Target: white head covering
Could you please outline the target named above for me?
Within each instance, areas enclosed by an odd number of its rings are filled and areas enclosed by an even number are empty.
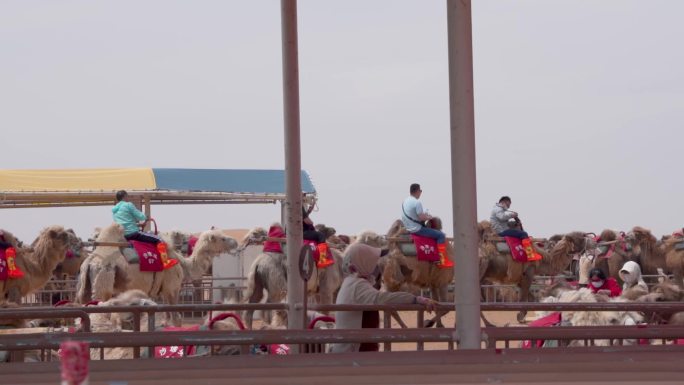
[[[350,272],[356,272],[361,277],[369,277],[376,267],[378,263],[381,253],[381,249],[373,247],[360,243],[354,243],[347,248],[345,252],[344,259],[345,264],[348,264]]]
[[[624,281],[623,290],[637,285],[644,286],[647,290],[647,285],[643,280],[641,270],[639,264],[633,261],[627,261],[623,266],[619,272],[620,278]]]

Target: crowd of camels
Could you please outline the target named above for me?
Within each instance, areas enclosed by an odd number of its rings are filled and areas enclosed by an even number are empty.
[[[149,299],[170,304],[177,304],[182,283],[199,279],[211,269],[213,258],[227,254],[237,255],[248,246],[261,244],[268,238],[265,228],[254,228],[239,242],[217,230],[202,231],[191,255],[184,255],[182,246],[191,235],[178,232],[164,233],[163,237],[169,245],[169,256],[181,262],[162,272],[141,272],[137,265],[130,264],[123,258],[120,247],[101,245],[91,250],[71,230],[58,226],[50,226],[41,231],[34,243],[24,244],[7,231],[3,231],[5,240],[14,245],[17,251],[16,263],[24,273],[24,277],[0,281],[0,299],[20,304],[21,298],[54,284],[51,278],[77,277],[76,302],[84,304],[94,300],[106,303],[118,294],[134,289]],[[636,261],[646,275],[673,276],[666,281],[669,298],[680,298],[684,281],[684,236],[668,236],[658,239],[647,229],[637,226],[627,232],[605,230],[598,236],[592,233],[573,232],[535,241],[535,247],[542,257],[538,262],[520,263],[513,260],[503,240],[494,234],[488,221],[478,223],[480,278],[481,284],[505,284],[518,286],[516,293],[518,301],[535,301],[530,289],[535,276],[576,275],[579,255],[592,255],[591,267],[600,267],[610,276],[620,281],[619,270],[626,261]],[[446,303],[449,286],[453,279],[453,269],[439,269],[435,264],[417,260],[411,252],[406,231],[398,219],[385,234],[366,231],[354,237],[338,236],[333,229],[323,226],[317,228],[326,233],[335,262],[332,266],[314,271],[312,278],[308,281],[309,297],[323,304],[332,304],[346,272],[343,250],[351,242],[361,242],[388,250],[387,257],[381,259],[382,275],[378,280],[385,291],[416,291],[427,289],[435,300]],[[287,287],[287,262],[283,253],[263,252],[257,256],[249,270],[247,287],[244,297],[246,302],[280,302],[285,300]],[[95,240],[101,243],[125,242],[122,227],[113,224],[98,231]],[[181,321],[177,315],[170,314],[168,322],[178,326]],[[245,314],[246,328],[252,327],[252,314]],[[442,326],[439,313],[430,322]],[[265,323],[271,324],[267,313]]]

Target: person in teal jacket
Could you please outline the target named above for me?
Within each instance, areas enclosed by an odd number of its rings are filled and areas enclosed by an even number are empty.
[[[114,221],[124,228],[124,235],[127,240],[133,240],[150,243],[157,244],[162,241],[160,238],[154,235],[140,231],[140,227],[147,219],[144,213],[137,209],[134,204],[127,200],[128,196],[127,192],[125,190],[121,190],[116,193],[117,204],[112,209]]]

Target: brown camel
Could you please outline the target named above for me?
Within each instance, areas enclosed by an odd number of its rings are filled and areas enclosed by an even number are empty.
[[[602,231],[599,237],[599,245],[597,254],[594,260],[593,266],[602,270],[611,277],[621,282],[619,272],[626,261],[638,261],[632,250],[631,245],[625,239],[625,234],[608,229]]]
[[[401,220],[395,220],[386,235],[389,241],[389,254],[384,263],[382,277],[386,289],[391,292],[402,291],[410,291],[416,293],[421,289],[429,289],[431,298],[439,302],[448,302],[448,286],[454,281],[454,268],[440,268],[432,262],[418,260],[415,255],[415,247],[408,237],[409,233],[406,230]],[[426,321],[424,327],[431,327],[434,323],[438,327],[443,327],[441,319],[444,314],[439,312],[431,319]],[[454,255],[452,244],[447,243],[447,253],[453,261]],[[435,217],[436,229],[441,230],[441,220]],[[397,241],[404,238],[408,240]]]
[[[505,242],[495,234],[488,221],[483,221],[478,224],[480,266],[480,282],[493,282],[501,284],[515,284],[519,289],[518,301],[525,302],[533,300],[530,288],[535,275],[555,276],[566,272],[570,267],[574,256],[583,252],[588,248],[596,247],[593,238],[582,232],[574,232],[563,235],[561,239],[557,241],[551,249],[534,244],[535,251],[543,256],[540,261],[522,263],[514,261]],[[524,322],[525,312],[520,312],[517,317],[519,322]]]
[[[666,258],[666,268],[674,274],[674,282],[682,289],[684,289],[684,237],[678,236],[672,236],[664,242],[664,250]]]
[[[24,272],[24,276],[21,278],[7,280],[0,294],[0,298],[6,298],[15,303],[20,303],[22,297],[42,289],[52,276],[52,274],[58,263],[64,261],[69,240],[69,233],[62,227],[57,225],[48,227],[41,231],[38,237],[30,249],[21,247],[17,249],[17,254],[16,263],[19,269]]]
[[[633,254],[639,264],[644,275],[655,275],[659,274],[659,268],[667,274],[673,273],[667,268],[666,259],[666,250],[663,242],[658,240],[649,230],[642,227],[636,226],[626,235],[625,239],[632,249]]]

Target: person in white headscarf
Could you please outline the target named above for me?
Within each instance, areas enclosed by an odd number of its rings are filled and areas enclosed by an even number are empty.
[[[627,261],[623,266],[619,272],[620,279],[623,281],[623,292],[622,296],[634,299],[642,295],[648,294],[649,289],[642,277],[641,269],[638,263],[631,261]]]
[[[435,302],[429,298],[421,297],[405,292],[383,292],[378,290],[373,286],[379,270],[378,263],[381,256],[381,249],[359,243],[355,243],[348,247],[344,256],[343,266],[350,274],[344,279],[336,299],[336,304],[421,304],[426,306],[429,311],[434,310]],[[336,320],[335,329],[361,329],[366,315],[372,312],[354,311],[338,311],[335,316]],[[340,343],[331,345],[330,352],[336,353],[349,352],[359,352],[362,344],[356,343]]]

